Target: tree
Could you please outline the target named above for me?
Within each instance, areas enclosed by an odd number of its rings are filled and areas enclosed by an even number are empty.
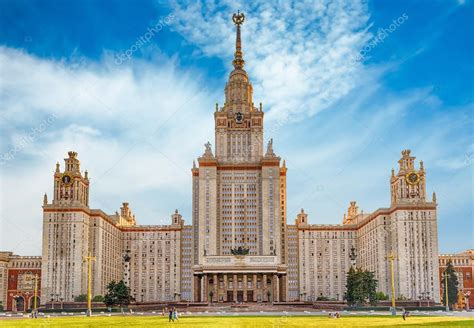
[[[448,293],[448,302],[450,307],[452,308],[453,304],[457,303],[458,293],[458,288],[459,284],[457,275],[451,261],[448,261],[445,271],[443,274],[442,282],[443,290],[443,304],[447,305],[446,304],[446,293],[444,289],[446,285],[445,280],[447,275]]]
[[[104,302],[104,297],[101,295],[97,295],[92,298],[92,302]]]
[[[389,299],[389,295],[387,294],[385,294],[381,291],[380,291],[376,293],[376,296],[377,300],[387,300]]]
[[[366,271],[364,271],[363,276],[363,280],[364,292],[365,292],[369,302],[372,305],[376,305],[377,301],[377,296],[376,291],[378,282],[375,278],[375,276],[374,272]]]
[[[355,269],[352,266],[347,274],[346,287],[346,292],[344,297],[347,301],[349,305],[363,305],[369,303],[375,305],[377,301],[377,295],[376,291],[377,287],[377,281],[375,278],[374,273],[366,270],[363,270],[359,268]]]
[[[107,288],[107,293],[104,298],[103,302],[109,307],[118,305],[122,308],[129,305],[132,299],[130,292],[130,288],[125,284],[123,280],[122,280],[117,283],[114,281],[110,282]]]
[[[87,296],[86,294],[83,294],[79,295],[75,297],[74,296],[74,301],[77,302],[86,302],[87,300]]]
[[[349,305],[353,305],[356,303],[355,300],[355,295],[356,275],[356,271],[352,265],[347,274],[346,285],[346,292],[344,297],[347,301]]]

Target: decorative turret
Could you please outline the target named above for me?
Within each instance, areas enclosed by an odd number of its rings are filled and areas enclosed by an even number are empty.
[[[415,157],[411,156],[410,157],[411,150],[407,149],[401,152],[402,154],[402,158],[398,161],[399,165],[399,173],[402,172],[406,172],[414,170],[414,163]]]
[[[347,216],[345,213],[343,219],[343,224],[351,224],[353,223],[353,219],[358,215],[359,215],[359,208],[356,204],[356,201],[351,201],[347,211]]]
[[[73,151],[69,151],[68,154],[69,157],[65,159],[65,170],[69,172],[79,172],[80,170],[80,162],[77,158],[77,152]]]
[[[43,205],[47,205],[48,203],[47,195],[45,192],[43,200]]]
[[[173,215],[171,215],[172,223],[172,225],[177,225],[181,226],[185,223],[184,222],[182,218],[182,216],[179,212],[178,209],[175,209],[175,211]]]
[[[68,157],[64,159],[65,163],[65,167],[64,172],[61,172],[59,163],[56,164],[56,168],[54,176],[54,184],[53,205],[84,206],[88,206],[89,192],[89,182],[86,171],[84,178],[80,171],[80,162],[77,157],[77,152],[73,151],[68,151]]]
[[[118,220],[118,225],[121,226],[132,226],[136,225],[136,220],[135,215],[134,215],[129,207],[129,203],[127,202],[123,202],[121,207],[120,210],[120,214]]]
[[[302,225],[307,225],[308,223],[307,214],[305,213],[303,207],[300,212],[297,216],[296,223],[297,226]]]
[[[425,173],[423,162],[420,162],[420,166],[418,170],[415,167],[415,157],[411,155],[411,151],[407,149],[402,151],[402,158],[398,161],[399,165],[399,169],[396,176],[393,171],[390,179],[391,187],[391,201],[392,205],[406,203],[414,203],[425,202],[426,196]]]

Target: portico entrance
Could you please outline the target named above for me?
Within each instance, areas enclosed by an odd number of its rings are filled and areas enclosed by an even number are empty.
[[[204,273],[194,275],[194,301],[199,302],[236,302],[240,303],[251,302],[278,302],[286,300],[286,274],[270,273]]]
[[[241,303],[252,302],[281,302],[286,300],[287,276],[286,277],[287,266],[283,264],[279,264],[277,256],[272,255],[268,256],[237,255],[208,255],[203,257],[200,264],[193,266],[193,298],[195,302],[237,302]]]

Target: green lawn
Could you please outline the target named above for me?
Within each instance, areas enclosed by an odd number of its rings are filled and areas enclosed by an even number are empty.
[[[143,327],[162,326],[197,327],[223,327],[227,328],[234,327],[395,327],[399,326],[408,327],[417,327],[421,326],[430,327],[474,327],[474,318],[446,317],[411,316],[404,322],[400,315],[396,317],[386,316],[354,316],[348,315],[337,319],[330,319],[324,316],[297,316],[293,317],[261,316],[257,317],[245,316],[212,317],[204,316],[184,316],[180,318],[179,322],[169,323],[167,318],[163,317],[129,316],[95,317],[90,318],[84,317],[49,318],[37,319],[6,319],[0,320],[0,327]]]

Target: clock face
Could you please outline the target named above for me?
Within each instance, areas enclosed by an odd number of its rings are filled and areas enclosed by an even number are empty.
[[[415,184],[419,182],[420,178],[420,176],[415,172],[411,172],[406,175],[406,181],[410,184]]]
[[[62,177],[62,179],[61,179],[64,184],[68,185],[72,183],[72,179],[70,175],[66,174],[65,173]]]
[[[243,114],[241,112],[237,112],[235,116],[235,119],[237,123],[242,123],[243,119]]]

